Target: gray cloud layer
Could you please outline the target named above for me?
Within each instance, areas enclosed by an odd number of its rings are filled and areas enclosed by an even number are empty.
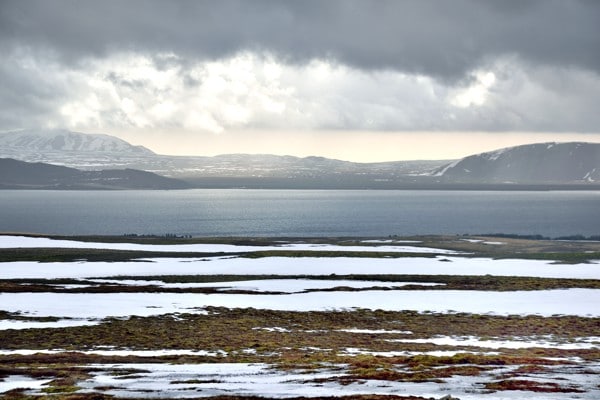
[[[483,62],[501,55],[516,55],[526,61],[551,65],[574,66],[600,72],[600,2],[592,0],[498,0],[409,1],[315,0],[293,1],[267,0],[189,1],[105,0],[101,1],[61,0],[4,0],[0,6],[0,34],[2,41],[55,50],[61,57],[74,62],[85,56],[103,56],[116,50],[155,51],[171,51],[194,58],[223,57],[243,49],[267,50],[291,61],[304,61],[316,58],[332,58],[359,68],[389,68],[408,72],[447,78],[459,77]]]
[[[0,130],[49,123],[57,125],[68,123],[70,113],[84,129],[88,123],[100,128],[122,125],[136,127],[177,127],[186,119],[191,126],[213,126],[215,131],[231,128],[280,129],[293,122],[296,128],[419,130],[530,130],[598,132],[600,116],[595,107],[600,101],[600,1],[590,0],[372,0],[225,0],[209,1],[175,0],[0,0],[0,117]],[[242,53],[251,54],[252,73],[258,76],[270,59],[285,66],[282,75],[274,80],[236,75],[230,61]],[[312,83],[320,73],[313,63],[325,61],[330,69],[327,79],[318,85]],[[170,74],[168,84],[160,85],[143,74],[159,75]],[[204,63],[217,60],[225,63],[207,73]],[[486,71],[494,74],[494,84],[478,82]],[[139,55],[143,60],[133,60],[122,54]],[[459,99],[463,93],[471,93],[471,99]],[[224,89],[214,88],[215,79]],[[142,110],[155,110],[144,116]]]

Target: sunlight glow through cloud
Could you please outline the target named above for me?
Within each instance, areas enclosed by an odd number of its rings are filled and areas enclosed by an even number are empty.
[[[485,103],[489,90],[494,84],[496,80],[495,74],[492,72],[478,72],[475,74],[476,80],[467,88],[458,92],[451,100],[451,104],[457,107],[464,108],[474,105],[479,107]]]

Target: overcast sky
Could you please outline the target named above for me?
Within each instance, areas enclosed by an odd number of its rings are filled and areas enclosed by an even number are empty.
[[[529,142],[580,140],[600,142],[600,0],[386,1],[265,1],[174,1],[0,0],[0,131],[37,127],[56,127],[113,134],[161,153],[207,155],[236,152],[317,155],[360,161],[459,157],[480,151]]]

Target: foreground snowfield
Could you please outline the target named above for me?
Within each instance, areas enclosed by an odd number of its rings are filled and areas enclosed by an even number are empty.
[[[208,307],[246,309],[240,312],[247,319],[249,309],[312,312],[346,310],[344,314],[361,315],[357,310],[415,311],[436,320],[442,315],[464,313],[470,330],[472,314],[510,316],[511,325],[515,316],[575,316],[594,325],[594,318],[600,318],[600,289],[569,288],[572,289],[488,291],[488,290],[445,290],[442,283],[435,283],[435,275],[600,279],[600,263],[560,264],[545,260],[491,259],[427,247],[398,246],[402,241],[365,241],[369,246],[312,245],[282,243],[280,246],[235,246],[226,244],[158,246],[158,245],[90,243],[0,235],[0,247],[60,247],[173,252],[172,258],[145,259],[127,262],[0,262],[0,280],[24,279],[17,285],[26,290],[29,283],[46,288],[39,292],[0,291],[0,310],[9,313],[0,319],[0,357],[123,357],[115,362],[103,360],[93,364],[76,364],[77,368],[92,368],[94,372],[77,382],[77,395],[100,392],[117,398],[192,398],[218,395],[261,396],[270,398],[345,396],[346,394],[418,396],[439,399],[449,394],[460,399],[600,399],[600,365],[594,355],[600,349],[600,332],[554,332],[551,324],[549,334],[509,334],[499,328],[490,336],[471,332],[447,333],[447,325],[434,335],[403,329],[403,322],[381,329],[376,318],[357,328],[355,325],[319,330],[323,323],[313,332],[317,336],[353,335],[331,352],[332,361],[301,368],[311,356],[329,351],[314,344],[311,336],[308,346],[282,347],[275,352],[261,353],[261,337],[267,344],[278,343],[276,334],[295,338],[309,331],[300,324],[279,325],[270,321],[246,329],[242,347],[229,346],[229,339],[238,334],[234,324],[223,330],[232,332],[211,331],[205,336],[214,344],[214,337],[210,334],[226,335],[227,346],[171,346],[161,341],[159,345],[122,344],[122,339],[103,347],[91,341],[73,349],[67,344],[42,348],[23,344],[2,347],[2,336],[22,338],[40,328],[41,343],[49,343],[45,335],[70,331],[75,336],[99,327],[77,328],[85,325],[98,325],[113,317],[129,323],[133,320],[144,330],[146,320],[131,319],[160,315],[165,327],[173,322],[187,330],[192,316],[182,314],[201,314],[221,320],[224,308],[216,312]],[[481,368],[472,375],[454,371],[440,379],[413,380],[365,378],[343,381],[353,373],[349,359],[367,360],[376,364],[395,357],[452,357],[468,354],[484,357],[520,357],[522,364],[506,365],[483,358],[481,364],[442,365],[414,369],[406,361],[395,361],[392,372],[410,375],[424,368],[429,372],[457,368]],[[352,257],[267,257],[254,259],[231,254],[228,257],[177,258],[177,252],[243,253],[262,250],[409,252],[438,253],[434,257],[352,258]],[[26,375],[24,368],[0,378],[0,394],[16,388],[31,388],[33,395],[52,387],[52,380]],[[336,279],[336,275],[434,275],[429,283]],[[288,370],[274,368],[283,352],[301,352],[300,367]],[[535,387],[535,390],[487,390],[486,384],[515,380]],[[165,275],[206,276],[217,282],[165,283]],[[198,362],[178,359],[176,364],[159,357],[210,357]],[[58,279],[59,278],[87,280],[79,282],[33,282],[34,279]],[[241,354],[260,362],[228,362],[229,358]],[[248,275],[276,275],[277,279],[242,279]],[[93,293],[100,283],[115,292]],[[327,279],[292,279],[292,276],[327,276]],[[148,357],[154,362],[126,360],[127,357]],[[210,293],[191,293],[192,289],[211,289]],[[218,275],[240,275],[220,281]],[[81,290],[82,293],[55,292],[55,290]],[[422,285],[407,291],[404,285]],[[140,279],[117,279],[117,277],[144,277]],[[42,368],[44,364],[36,361],[35,368]],[[500,246],[499,242],[489,242],[490,246]],[[567,392],[553,391],[557,386]],[[337,363],[338,357],[347,363]],[[44,321],[45,316],[56,320]]]
[[[599,398],[600,392],[597,386],[596,375],[600,370],[600,363],[590,364],[583,373],[576,367],[557,367],[540,382],[550,382],[564,380],[578,383],[581,387],[586,389],[586,393],[544,393],[513,391],[490,392],[484,389],[483,384],[494,376],[513,371],[515,367],[497,367],[479,376],[454,376],[441,382],[396,382],[372,380],[342,385],[335,382],[327,382],[328,378],[342,377],[346,374],[341,366],[328,370],[283,372],[272,369],[267,364],[227,363],[206,364],[93,364],[99,371],[92,378],[81,383],[80,393],[91,392],[98,387],[108,388],[105,394],[126,398],[130,397],[147,398],[183,398],[204,397],[235,394],[242,396],[262,396],[274,398],[337,396],[365,394],[376,395],[408,395],[439,399],[450,393],[463,399],[513,400],[527,398],[544,400],[573,398],[590,400]],[[34,379],[17,376],[10,376],[0,384],[0,393],[17,387],[37,389],[48,383],[50,379]]]
[[[136,368],[141,371],[130,378],[126,375],[116,376],[101,373],[95,376],[93,380],[85,383],[87,388],[98,386],[112,387],[106,394],[128,397],[139,396],[149,398],[161,396],[183,398],[190,397],[228,395],[235,387],[235,393],[244,396],[267,396],[276,398],[334,396],[365,394],[420,396],[427,398],[440,398],[450,393],[460,393],[460,399],[481,399],[484,394],[486,399],[498,400],[523,399],[523,393],[508,393],[504,392],[488,393],[482,387],[481,382],[486,376],[466,377],[453,377],[442,383],[427,382],[419,383],[393,382],[372,380],[365,382],[342,385],[334,382],[318,383],[315,379],[325,379],[345,374],[335,370],[315,372],[280,372],[270,369],[266,364],[223,364],[197,365],[133,364],[121,365],[116,364],[102,366],[116,371]],[[590,366],[590,375],[578,377],[590,391],[573,398],[586,399],[597,399],[600,394],[600,390],[594,387],[594,376],[591,371],[600,371],[600,365]],[[527,398],[538,399],[548,399],[561,398],[549,393],[527,393]],[[556,377],[569,379],[576,371],[565,368],[555,372]],[[494,373],[507,372],[514,368],[500,367]],[[185,383],[193,380],[206,382],[198,384]],[[175,376],[178,383],[172,383]]]

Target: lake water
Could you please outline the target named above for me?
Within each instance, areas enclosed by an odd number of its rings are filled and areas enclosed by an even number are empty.
[[[22,191],[0,190],[0,231],[72,235],[77,234],[174,234],[200,236],[374,236],[429,234],[499,233],[538,234],[552,237],[579,234],[588,236],[600,234],[600,191],[542,191],[538,192],[510,191],[393,191],[307,190],[217,190],[208,189],[179,191]]]

